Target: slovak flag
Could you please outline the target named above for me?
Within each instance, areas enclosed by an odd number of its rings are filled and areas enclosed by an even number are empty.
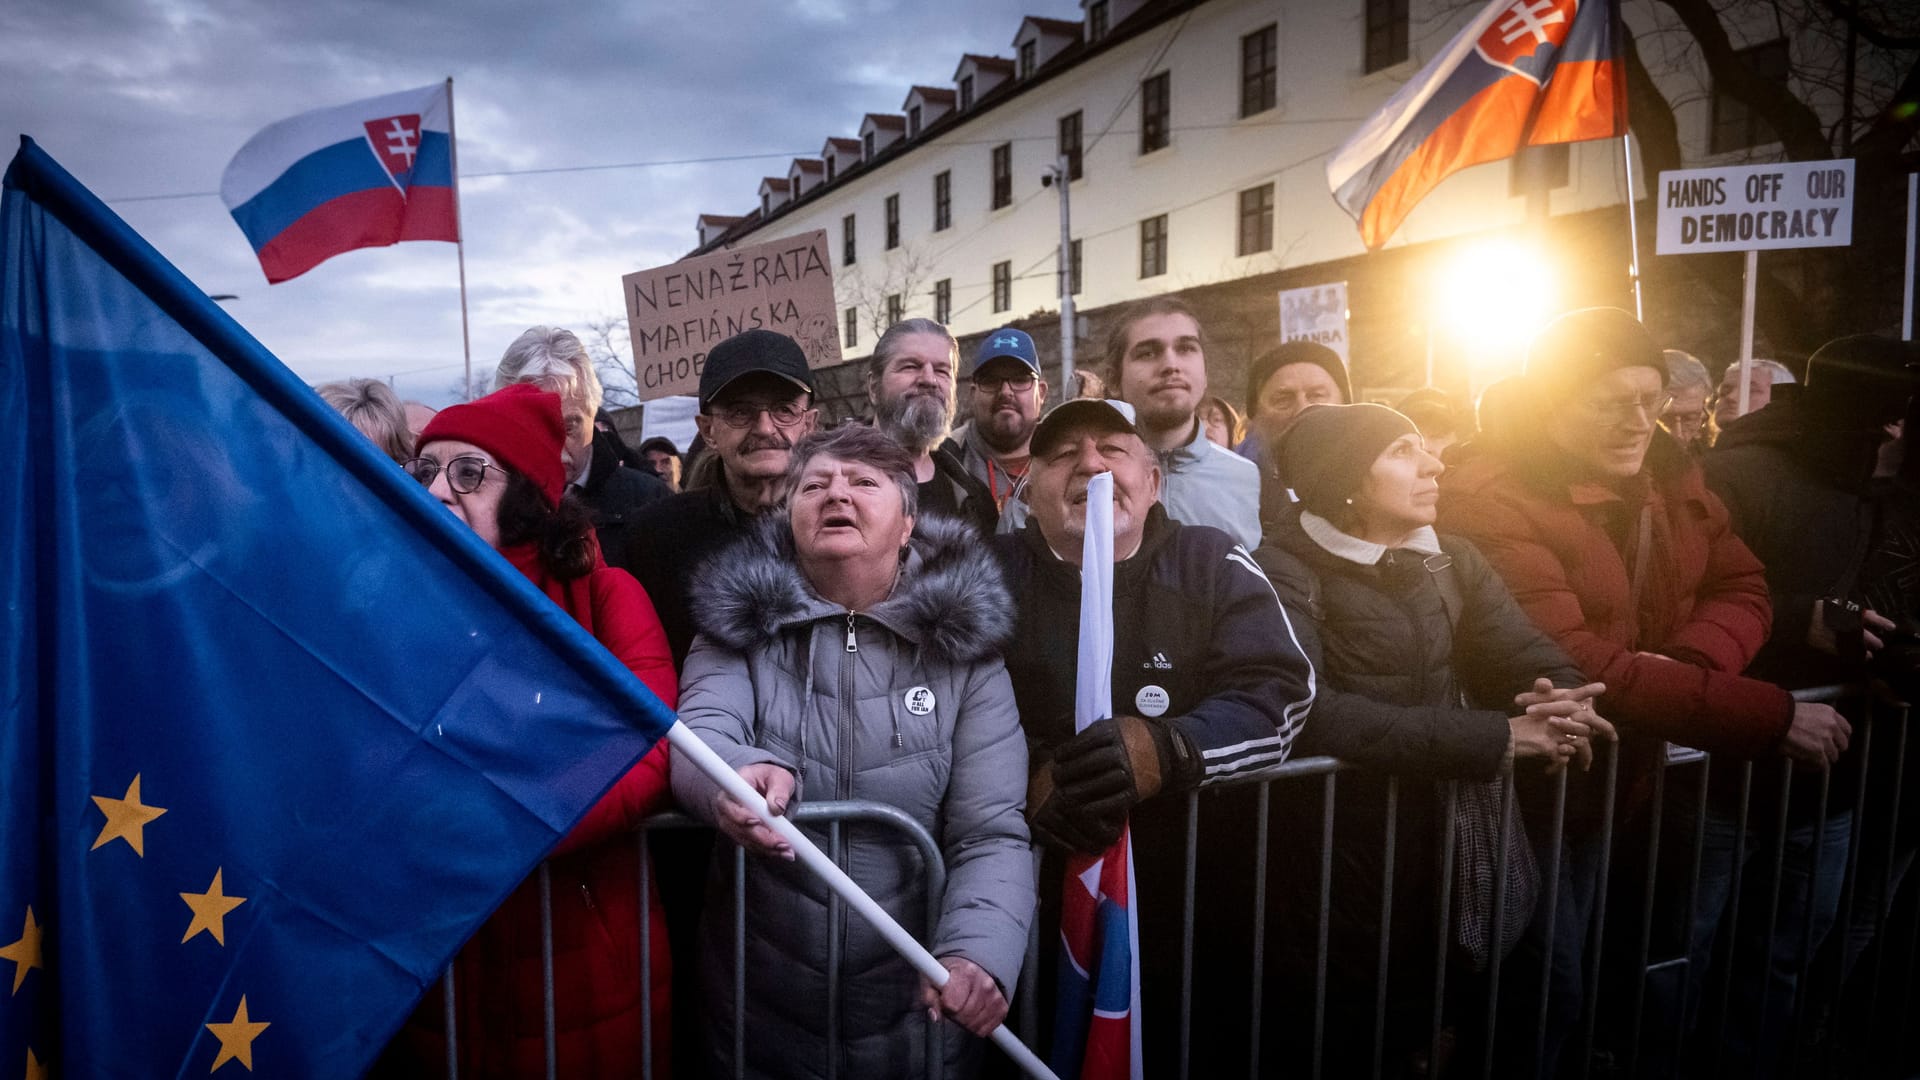
[[[1098,856],[1075,854],[1066,859],[1054,1039],[1048,1062],[1058,1076],[1080,1080],[1142,1080],[1138,926],[1129,828],[1123,828],[1118,841]],[[1098,474],[1089,481],[1083,550],[1080,625],[1076,678],[1076,731],[1110,715],[1113,647],[1113,499],[1111,474]]]
[[[299,276],[328,258],[357,248],[383,246],[411,240],[459,241],[453,157],[450,84],[442,83],[298,115],[271,125],[254,135],[227,164],[220,195],[256,252],[270,284]]]
[[[1431,62],[1400,90],[1330,157],[1326,173],[1336,201],[1357,220],[1365,247],[1372,251],[1386,242],[1418,201],[1452,172],[1513,155],[1524,147],[1608,138],[1626,134],[1627,115],[1619,20],[1610,0],[1492,0]]]

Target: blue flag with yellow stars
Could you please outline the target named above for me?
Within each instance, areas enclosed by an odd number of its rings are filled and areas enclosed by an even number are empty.
[[[24,139],[0,197],[0,867],[0,1076],[271,1076],[354,1077],[366,1069],[458,948],[580,817],[665,731],[673,715],[572,620],[363,438],[40,149]]]

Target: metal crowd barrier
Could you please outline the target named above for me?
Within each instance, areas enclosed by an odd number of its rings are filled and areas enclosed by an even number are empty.
[[[1687,1055],[1709,1046],[1711,1076],[1722,1076],[1729,1005],[1737,977],[1764,977],[1769,957],[1734,956],[1742,921],[1756,914],[1742,907],[1743,880],[1753,872],[1768,871],[1761,947],[1768,948],[1779,923],[1793,770],[1768,760],[1739,763],[1734,851],[1727,905],[1715,935],[1729,947],[1713,995],[1713,1029],[1689,1031],[1693,985],[1708,973],[1692,970],[1693,934],[1706,843],[1710,757],[1673,747],[1653,774],[1642,848],[1614,846],[1619,750],[1601,743],[1592,768],[1603,777],[1598,864],[1580,1017],[1559,1074],[1636,1076],[1699,1071]],[[1907,1075],[1915,1068],[1920,1036],[1909,1030],[1920,919],[1912,916],[1913,876],[1899,869],[1905,759],[1909,748],[1908,706],[1868,696],[1862,688],[1831,687],[1795,693],[1797,700],[1832,702],[1850,717],[1860,774],[1845,850],[1826,851],[1830,774],[1819,772],[1813,855],[1800,931],[1793,1010],[1782,1075]],[[1403,1064],[1384,1061],[1401,779],[1386,776],[1381,886],[1377,898],[1339,897],[1332,891],[1336,784],[1354,768],[1331,758],[1308,758],[1220,786],[1257,787],[1252,896],[1232,899],[1249,914],[1246,1075],[1323,1075],[1329,962],[1370,963],[1375,977],[1371,1077]],[[1316,781],[1321,788],[1311,1045],[1305,1062],[1263,1068],[1268,909],[1269,815],[1272,786]],[[1444,1071],[1454,1075],[1496,1076],[1497,1035],[1503,1025],[1530,1024],[1535,1076],[1549,1027],[1551,962],[1541,965],[1536,1003],[1522,1015],[1501,1006],[1506,894],[1495,889],[1490,940],[1495,943],[1485,976],[1477,1061],[1452,1060]],[[880,824],[918,852],[927,872],[929,926],[938,916],[946,871],[937,844],[916,822],[891,806],[865,802],[826,802],[797,806],[794,820],[827,826],[830,854],[842,858],[846,823]],[[1669,772],[1697,773],[1698,793],[1691,806],[1685,879],[1676,883],[1682,899],[1664,910],[1684,927],[1677,951],[1655,956],[1657,903]],[[1450,955],[1455,784],[1439,783],[1442,800],[1427,1075],[1441,1073]],[[1194,927],[1202,794],[1187,796],[1178,1036],[1181,1080],[1189,1080],[1193,1056]],[[679,814],[651,818],[635,838],[640,850],[642,1049],[647,1078],[653,1075],[649,836],[653,830],[704,827]],[[1546,950],[1551,955],[1566,818],[1565,772],[1555,782],[1534,918],[1547,928]],[[1329,925],[1334,903],[1377,902],[1380,928],[1373,956],[1329,957]],[[744,1076],[745,853],[733,847],[734,1076]],[[1606,1025],[1625,1039],[1601,1039],[1602,1005],[1618,1010],[1602,980],[1608,934],[1631,930],[1626,1018]],[[1844,858],[1842,897],[1823,949],[1815,949],[1812,901],[1818,869],[1827,858]],[[1030,1046],[1041,1033],[1035,988],[1039,938],[1036,925],[1008,1021]],[[540,871],[548,1078],[556,1077],[550,886],[545,865]],[[830,901],[827,1022],[830,1044],[838,1044],[840,935],[839,900]],[[1638,918],[1608,917],[1610,879],[1638,868]],[[1748,822],[1757,773],[1780,776],[1771,829]],[[1679,978],[1678,1009],[1648,1022],[1649,985],[1655,977]],[[1507,783],[1494,880],[1504,882],[1515,785]],[[444,982],[449,1079],[458,1077],[451,968]],[[927,1075],[938,1080],[944,1069],[937,1021],[929,1021]],[[1869,800],[1875,755],[1892,753],[1892,763],[1879,800]],[[1883,811],[1885,835],[1864,851],[1869,810]],[[1870,939],[1856,966],[1852,939],[1864,918]],[[1750,832],[1771,843],[1743,859]],[[1903,903],[1909,914],[1901,927],[1892,924]]]

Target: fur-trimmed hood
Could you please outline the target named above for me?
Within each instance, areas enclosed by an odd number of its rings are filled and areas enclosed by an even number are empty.
[[[907,560],[892,596],[864,613],[913,645],[927,659],[964,664],[991,658],[1014,629],[1014,609],[999,564],[981,538],[965,523],[932,514],[918,517]],[[782,511],[766,515],[745,538],[703,563],[692,584],[693,609],[698,629],[730,648],[745,652],[767,645],[787,631],[824,618],[845,618],[845,609],[814,594],[798,569],[789,517]]]

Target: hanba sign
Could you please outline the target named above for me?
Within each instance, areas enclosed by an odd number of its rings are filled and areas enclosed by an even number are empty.
[[[1670,171],[1659,173],[1656,253],[1660,255],[1841,246],[1851,245],[1854,161],[1845,159]]]
[[[825,230],[814,230],[800,235],[688,259],[622,276],[639,397],[643,401],[696,392],[707,351],[721,341],[750,329],[767,329],[798,341],[814,370],[841,362],[832,275]]]
[[[1280,337],[1282,341],[1306,340],[1324,345],[1339,355],[1343,364],[1350,367],[1348,328],[1347,283],[1342,281],[1303,288],[1283,290],[1278,293],[1280,310]]]

